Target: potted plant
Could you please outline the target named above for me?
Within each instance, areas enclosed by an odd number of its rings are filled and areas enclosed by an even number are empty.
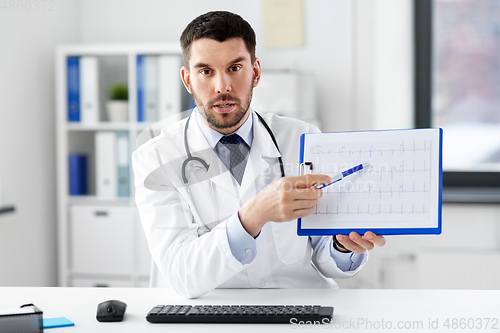
[[[108,117],[109,121],[116,122],[124,122],[128,121],[128,86],[124,83],[116,83],[110,87],[109,94],[110,99],[107,103],[107,109]]]

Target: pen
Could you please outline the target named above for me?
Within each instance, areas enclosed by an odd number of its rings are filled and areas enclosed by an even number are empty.
[[[332,178],[332,182],[328,184],[319,184],[312,186],[313,188],[322,189],[341,180],[345,177],[349,175],[359,171],[369,166],[371,164],[369,163],[364,163],[353,167],[345,171],[343,171],[339,174],[333,177]]]

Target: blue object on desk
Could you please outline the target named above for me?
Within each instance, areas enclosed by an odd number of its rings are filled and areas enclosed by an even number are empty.
[[[49,318],[43,319],[43,328],[46,329],[52,328],[65,327],[74,326],[73,322],[64,317],[60,317],[56,318]]]

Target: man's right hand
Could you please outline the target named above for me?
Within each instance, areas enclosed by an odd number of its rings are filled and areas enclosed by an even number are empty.
[[[326,175],[312,174],[293,177],[285,177],[277,180],[271,183],[245,203],[238,211],[240,221],[245,229],[252,237],[256,237],[264,225],[270,221],[280,222],[289,221],[310,215],[314,211],[314,207],[318,200],[323,194],[322,190],[310,187],[317,184],[326,184],[331,182],[331,177]]]

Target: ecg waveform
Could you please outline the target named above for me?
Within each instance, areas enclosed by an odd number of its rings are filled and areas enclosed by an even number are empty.
[[[327,145],[318,146],[318,145],[311,147],[311,155],[338,155],[342,158],[351,158],[356,156],[359,157],[367,157],[384,156],[384,153],[392,155],[395,153],[399,153],[400,155],[406,153],[411,153],[424,152],[431,151],[430,141],[423,140],[423,147],[418,147],[416,140],[411,140],[412,142],[409,146],[403,139],[401,143],[398,148],[376,149],[372,144],[369,149],[350,149],[344,146],[337,148],[331,148]]]
[[[425,138],[400,139],[395,141],[387,140],[364,142],[355,141],[333,142],[321,142],[317,141],[310,145],[304,157],[315,165],[313,172],[333,176],[344,170],[357,164],[369,162],[370,166],[366,170],[353,174],[323,190],[323,196],[319,200],[314,212],[303,220],[322,223],[362,221],[367,222],[404,221],[411,222],[428,220],[430,212],[431,180],[433,145],[433,140]]]
[[[338,190],[328,190],[324,191],[323,195],[337,195],[340,199],[344,195],[367,195],[374,198],[377,197],[381,199],[383,196],[393,198],[396,194],[400,197],[405,194],[416,194],[429,193],[429,189],[424,182],[420,187],[414,183],[410,185],[406,185],[403,183],[400,185],[395,187],[391,186],[386,189],[378,188],[378,190],[374,184],[369,184],[363,188],[356,190],[347,189],[343,187],[338,187]]]
[[[404,204],[396,205],[391,204],[386,208],[382,208],[382,204],[374,205],[367,204],[367,207],[363,207],[360,208],[360,204],[357,204],[356,208],[352,209],[348,204],[344,210],[338,205],[334,205],[335,207],[332,211],[327,204],[324,211],[319,211],[316,207],[316,214],[323,215],[351,215],[368,214],[372,215],[389,214],[422,214],[429,213],[428,207],[426,207],[424,203],[421,208],[415,208],[414,204],[411,205],[411,209],[405,208]],[[366,208],[366,210],[362,209]]]

